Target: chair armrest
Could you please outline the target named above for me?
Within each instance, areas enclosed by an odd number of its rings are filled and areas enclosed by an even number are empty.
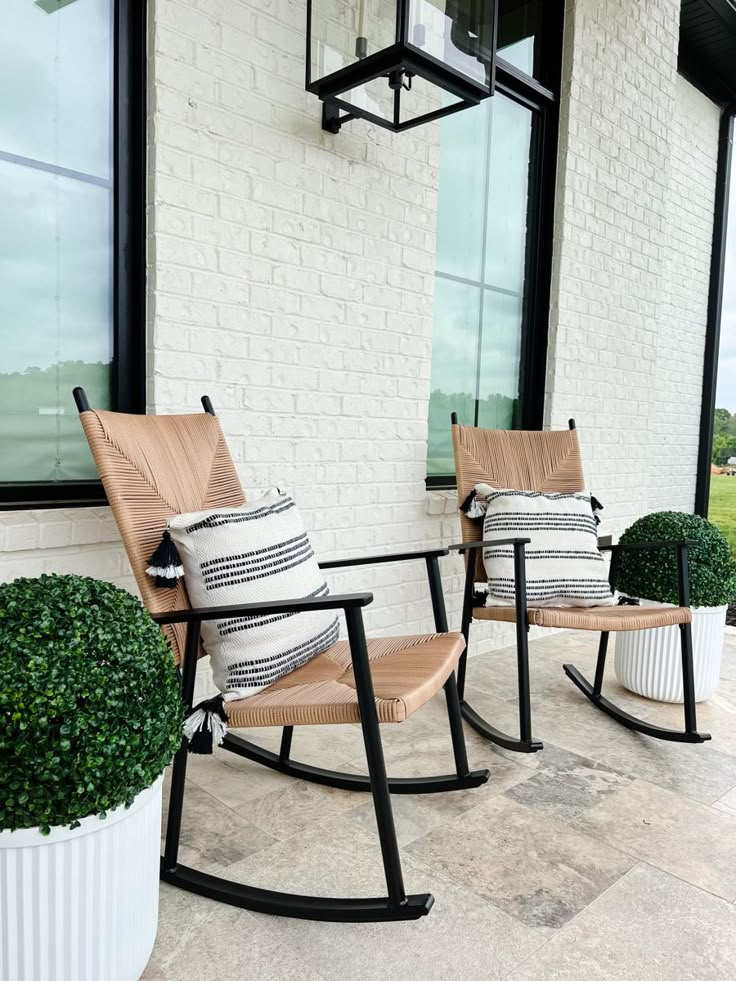
[[[185,609],[164,613],[152,614],[153,620],[161,625],[180,623],[200,622],[209,620],[270,613],[296,613],[320,610],[341,609],[345,610],[364,607],[373,601],[373,593],[330,594],[323,597],[310,597],[223,606]]]
[[[439,558],[448,554],[448,549],[444,547],[436,547],[428,549],[406,552],[357,557],[324,561],[319,563],[320,569],[335,569],[339,568],[415,560],[423,560],[426,564],[433,613],[435,624],[435,628],[438,633],[448,632],[448,626],[441,579],[439,569]]]
[[[431,549],[407,552],[354,557],[324,561],[318,562],[320,569],[330,569],[344,567],[424,559],[425,560],[445,556],[449,553],[447,548],[439,547]]]
[[[492,546],[505,545],[525,545],[530,543],[531,539],[518,537],[518,538],[497,539],[453,544],[448,547],[449,551],[456,551],[461,553],[473,549]]]
[[[648,549],[695,547],[698,543],[693,540],[667,540],[659,541],[636,543],[598,544],[599,551],[633,550]]]

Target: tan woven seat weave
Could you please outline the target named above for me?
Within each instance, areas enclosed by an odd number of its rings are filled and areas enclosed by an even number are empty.
[[[230,727],[357,723],[360,717],[348,643],[342,641],[258,694],[241,701],[226,703]],[[402,722],[438,692],[454,669],[464,648],[464,637],[458,633],[368,639],[368,650],[379,722]]]
[[[175,589],[159,589],[145,572],[148,558],[159,543],[168,519],[174,514],[243,504],[245,497],[217,418],[204,412],[184,415],[148,416],[89,410],[81,413],[82,423],[145,606],[154,614],[189,608],[190,604],[185,587],[181,580]],[[226,706],[233,727],[359,722],[359,714],[348,643],[341,642],[257,695]],[[448,679],[465,647],[462,634],[427,635],[368,640],[378,719],[384,722],[401,722],[436,693]],[[165,627],[177,662],[183,658],[185,626]]]
[[[661,608],[630,606],[614,606],[610,607],[576,608],[570,607],[528,608],[528,622],[536,626],[598,631],[633,631],[689,622],[693,621],[690,608],[674,607]],[[515,611],[513,607],[481,607],[473,610],[473,619],[515,622]]]

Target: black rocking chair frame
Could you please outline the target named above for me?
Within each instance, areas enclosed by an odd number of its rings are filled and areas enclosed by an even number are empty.
[[[228,731],[222,745],[224,749],[288,775],[345,790],[372,792],[388,895],[376,898],[334,898],[305,896],[257,888],[198,871],[178,863],[188,751],[185,740],[174,757],[164,853],[161,859],[161,880],[214,900],[258,912],[306,919],[351,922],[372,922],[416,919],[429,913],[434,901],[431,894],[406,895],[390,797],[391,793],[433,793],[477,787],[489,781],[489,769],[469,770],[456,677],[453,671],[444,686],[456,773],[426,778],[387,778],[361,609],[374,599],[370,592],[304,599],[182,610],[152,617],[159,624],[187,623],[184,664],[181,674],[182,695],[186,710],[192,707],[202,620],[265,613],[295,613],[321,609],[342,609],[345,615],[368,768],[366,776],[325,769],[291,760],[290,753],[294,726],[284,727],[278,755]],[[325,569],[423,559],[426,566],[436,632],[449,632],[438,558],[449,553],[445,547],[414,552],[340,559],[319,563]],[[203,411],[215,415],[210,399],[206,395],[202,399]]]
[[[532,736],[528,641],[529,626],[527,613],[525,547],[529,542],[529,538],[508,538],[489,541],[471,542],[450,546],[450,550],[462,553],[471,552],[467,557],[463,599],[461,630],[467,644],[458,665],[458,685],[462,716],[475,731],[498,746],[514,752],[533,753],[543,749],[543,743]],[[477,562],[475,550],[492,545],[512,545],[514,550],[515,614],[519,703],[519,738],[505,733],[493,726],[464,699],[465,691],[469,637],[473,611],[473,598],[476,566]]]
[[[474,788],[489,781],[488,769],[469,770],[456,677],[453,671],[444,687],[456,773],[426,777],[388,778],[389,792],[397,794],[414,794],[437,793]],[[348,791],[367,792],[371,790],[370,777],[318,767],[291,759],[291,748],[294,727],[284,727],[279,752],[274,753],[234,733],[227,733],[221,746],[226,750],[292,777]],[[330,560],[319,563],[321,569],[329,569],[424,559],[426,567],[436,633],[445,633],[449,631],[439,567],[439,558],[448,554],[448,548],[437,548],[420,551]]]
[[[543,743],[532,736],[528,639],[529,628],[526,588],[525,545],[529,543],[528,538],[510,538],[450,545],[450,550],[463,553],[492,545],[514,545],[515,610],[520,733],[518,738],[496,729],[464,700],[470,627],[473,617],[473,599],[476,564],[475,552],[467,558],[463,601],[461,629],[467,645],[458,664],[458,686],[462,716],[474,730],[495,744],[510,751],[532,753],[543,749]],[[697,731],[691,622],[679,624],[683,680],[684,730],[676,730],[653,725],[622,710],[601,693],[610,632],[601,632],[594,683],[590,683],[572,663],[563,663],[563,671],[597,708],[627,728],[656,739],[689,743],[701,743],[711,739],[711,734]],[[666,541],[612,545],[598,541],[599,551],[610,551],[612,555],[609,571],[609,584],[614,590],[622,551],[632,549],[677,548],[679,606],[689,607],[688,547],[696,543],[685,541]],[[575,421],[571,419],[568,427],[575,430]],[[458,420],[453,413],[453,424]]]
[[[294,613],[320,609],[342,609],[345,613],[363,734],[387,888],[387,896],[374,898],[333,898],[306,896],[261,889],[208,874],[180,864],[178,858],[188,753],[186,739],[174,757],[164,853],[161,860],[160,876],[163,881],[214,900],[258,912],[301,918],[352,922],[415,919],[427,914],[433,905],[431,894],[407,895],[405,891],[370,671],[362,610],[373,598],[370,592],[297,600],[184,610],[153,616],[160,625],[185,622],[187,626],[181,693],[186,707],[192,706],[201,623],[205,620],[263,613]]]
[[[235,754],[290,776],[338,789],[360,792],[371,792],[370,776],[357,775],[318,767],[291,759],[291,749],[294,726],[283,727],[280,749],[277,754],[233,733],[227,732],[222,747]],[[454,671],[444,686],[456,773],[425,778],[388,778],[390,793],[418,794],[435,793],[474,788],[482,785],[488,781],[490,774],[487,769],[469,771],[456,678]],[[447,633],[449,629],[439,566],[439,558],[448,555],[448,548],[435,548],[417,551],[355,557],[319,562],[320,569],[331,569],[398,562],[425,560],[435,627],[437,633]],[[205,413],[216,415],[209,396],[202,396],[201,402]]]
[[[179,672],[185,709],[192,709],[202,621],[266,613],[296,613],[317,610],[340,609],[344,610],[368,770],[367,776],[324,769],[290,760],[293,726],[284,727],[278,755],[229,732],[222,745],[231,752],[294,777],[347,790],[372,793],[387,888],[387,896],[351,898],[314,897],[262,889],[201,872],[178,862],[188,754],[187,741],[183,740],[173,762],[164,852],[160,866],[160,880],[217,901],[262,913],[307,919],[346,922],[373,922],[416,919],[429,913],[435,900],[431,894],[406,895],[390,797],[391,793],[432,793],[477,787],[489,781],[489,769],[469,770],[455,671],[451,673],[444,685],[456,774],[421,778],[388,779],[386,771],[361,608],[373,602],[373,594],[366,592],[248,604],[187,609],[151,615],[160,626],[184,622],[187,626],[183,666]],[[445,547],[414,552],[340,559],[320,563],[323,569],[423,559],[426,565],[436,632],[449,633],[438,558],[449,553]],[[75,388],[73,393],[79,413],[91,409],[84,389]],[[215,415],[210,398],[204,395],[201,400],[205,413]]]
[[[667,741],[691,743],[701,743],[711,739],[711,734],[697,730],[693,664],[692,627],[690,622],[679,624],[683,683],[684,730],[677,730],[652,725],[624,711],[601,694],[609,637],[609,632],[601,632],[594,683],[590,683],[572,663],[562,664],[565,673],[596,707],[627,728],[651,737]],[[609,584],[614,589],[622,552],[630,550],[672,548],[677,548],[678,586],[678,598],[680,607],[689,607],[688,548],[696,543],[689,541],[661,541],[643,543],[599,544],[599,551],[611,551],[611,561],[609,571]]]
[[[188,752],[185,740],[174,758],[164,853],[160,871],[161,880],[209,898],[258,912],[306,919],[357,922],[415,919],[430,912],[434,898],[429,894],[406,895],[389,793],[430,793],[478,786],[488,781],[488,769],[469,771],[457,686],[454,671],[444,685],[457,774],[425,778],[388,779],[386,772],[361,609],[374,599],[370,592],[223,607],[197,608],[152,616],[158,624],[187,623],[187,629],[182,679],[182,695],[186,708],[191,710],[202,620],[264,613],[290,613],[321,609],[342,609],[345,614],[369,775],[355,776],[291,761],[288,757],[293,727],[284,727],[279,756],[228,732],[222,747],[289,775],[349,790],[372,792],[387,887],[387,897],[370,898],[333,898],[304,896],[261,889],[214,876],[180,864],[178,858]],[[426,557],[439,633],[444,609],[437,555]]]

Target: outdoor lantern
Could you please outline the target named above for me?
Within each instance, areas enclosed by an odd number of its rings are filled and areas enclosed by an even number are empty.
[[[307,0],[306,88],[323,100],[323,127],[335,134],[348,119],[360,117],[392,130],[406,129],[480,102],[493,94],[498,0]]]

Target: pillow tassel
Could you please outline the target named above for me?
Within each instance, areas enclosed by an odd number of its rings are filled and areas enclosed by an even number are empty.
[[[488,502],[487,498],[492,494],[494,490],[490,485],[483,483],[478,483],[467,496],[460,506],[460,511],[464,513],[467,518],[471,520],[476,520],[483,519],[487,511],[488,506]]]
[[[149,559],[146,573],[150,576],[155,578],[157,587],[170,588],[176,586],[178,579],[184,576],[184,570],[178,550],[168,530],[164,530],[160,544]]]
[[[227,730],[227,716],[224,709],[224,697],[221,693],[196,705],[184,723],[183,730],[189,744],[187,749],[191,753],[201,755],[212,755],[214,745],[221,745]]]
[[[487,583],[475,583],[474,588],[472,602],[473,608],[484,607],[488,604],[489,594],[489,589]]]
[[[460,504],[459,510],[466,514],[467,514],[471,507],[473,502],[476,495],[475,489],[473,489],[466,497],[461,505]]]
[[[460,506],[460,511],[462,511],[469,520],[476,520],[484,517],[486,509],[476,500],[477,490],[473,489],[467,496]]]

